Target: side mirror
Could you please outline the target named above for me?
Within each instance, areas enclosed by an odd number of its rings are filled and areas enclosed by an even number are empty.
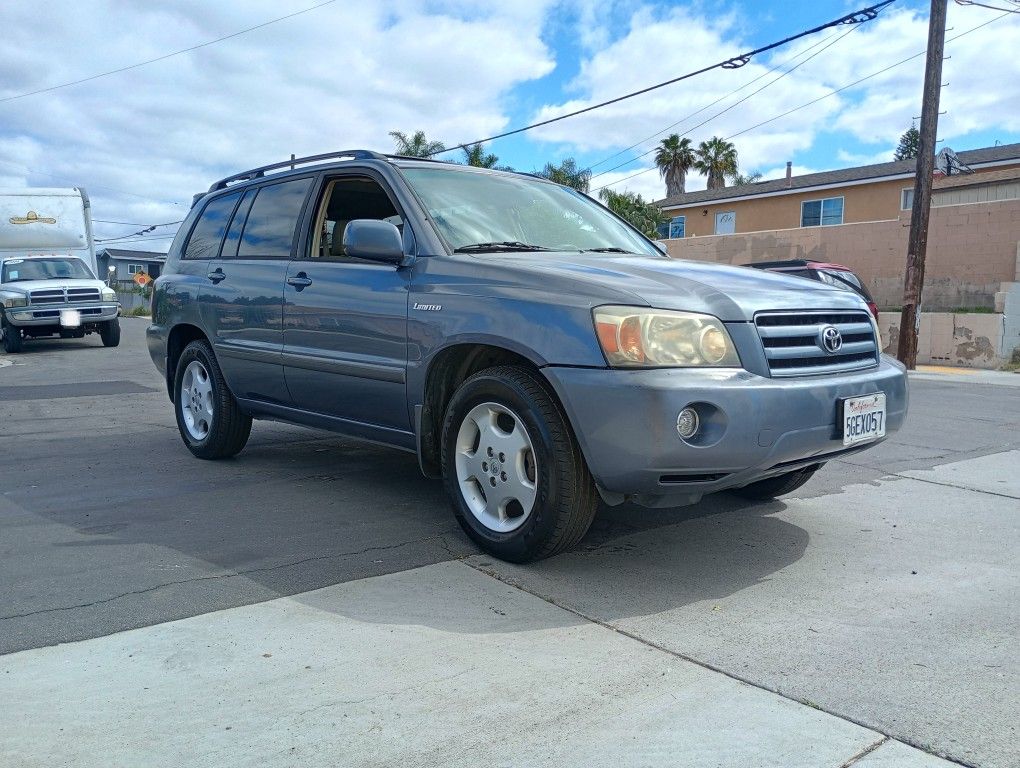
[[[348,222],[343,237],[343,242],[346,254],[349,257],[394,264],[400,264],[404,258],[404,253],[401,233],[395,225],[386,221],[366,219],[358,219]]]
[[[664,242],[657,240],[653,242],[657,249],[665,255],[669,257],[669,253],[668,246]]]

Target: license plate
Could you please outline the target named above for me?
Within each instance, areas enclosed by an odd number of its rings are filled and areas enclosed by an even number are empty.
[[[848,446],[877,439],[886,436],[886,397],[883,392],[870,395],[840,399],[838,407],[841,417],[843,445]]]
[[[79,310],[71,309],[60,311],[60,323],[62,327],[69,328],[75,328],[81,326],[81,316]]]

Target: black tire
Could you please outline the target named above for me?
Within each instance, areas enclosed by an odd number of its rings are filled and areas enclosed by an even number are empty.
[[[174,382],[174,406],[177,423],[182,439],[189,450],[198,458],[212,460],[232,457],[243,449],[249,439],[252,423],[251,417],[243,413],[227,385],[209,344],[204,340],[195,340],[186,346],[176,364]],[[185,413],[187,396],[182,395],[182,384],[190,365],[197,362],[206,373],[211,390],[209,397],[212,405],[211,415],[202,436],[195,436],[186,421]]]
[[[100,327],[100,335],[104,347],[118,347],[121,337],[121,330],[118,317],[104,323]]]
[[[11,354],[15,354],[21,352],[23,347],[23,340],[20,329],[12,326],[7,323],[5,318],[2,325],[3,331],[3,346],[6,353]]]
[[[731,489],[732,492],[744,498],[761,501],[773,499],[777,497],[791,492],[801,487],[821,468],[822,464],[817,464],[805,468],[759,481],[740,488]]]
[[[503,560],[520,563],[546,558],[575,545],[586,533],[594,517],[598,500],[596,488],[566,417],[541,378],[523,367],[500,366],[479,372],[467,379],[455,392],[445,414],[441,438],[443,476],[456,518],[469,537],[484,551]],[[486,404],[494,404],[518,416],[532,445],[534,482],[534,501],[531,510],[522,514],[524,520],[514,531],[502,532],[485,525],[472,511],[462,492],[456,465],[457,440],[462,425],[472,410]]]

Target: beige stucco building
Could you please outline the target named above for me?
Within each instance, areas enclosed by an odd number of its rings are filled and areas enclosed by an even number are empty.
[[[789,164],[786,178],[727,188],[694,192],[661,200],[656,203],[669,218],[669,239],[835,225],[888,220],[909,216],[912,203],[915,160],[906,160],[797,176],[792,174]],[[977,174],[1020,167],[1020,143],[959,152],[958,159]]]

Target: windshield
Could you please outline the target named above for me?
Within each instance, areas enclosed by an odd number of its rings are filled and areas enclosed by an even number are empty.
[[[4,262],[0,274],[0,283],[7,283],[34,280],[63,279],[96,279],[85,263],[78,259],[68,257],[62,258],[28,259],[11,259]]]
[[[585,195],[569,188],[535,179],[501,174],[480,173],[443,168],[403,168],[404,175],[424,203],[440,232],[452,249],[466,251],[513,251],[536,250],[621,252],[662,256],[660,252],[613,215]]]

